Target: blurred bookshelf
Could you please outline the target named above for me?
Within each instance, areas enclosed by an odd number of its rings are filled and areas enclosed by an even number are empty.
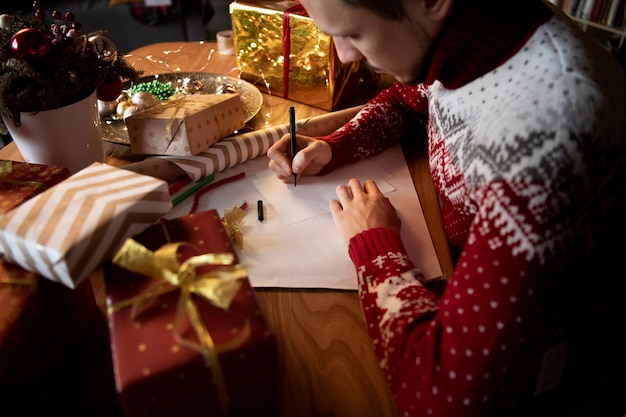
[[[613,52],[618,54],[622,47],[626,38],[626,0],[545,0],[560,9],[573,20],[580,24],[583,29],[602,44]]]

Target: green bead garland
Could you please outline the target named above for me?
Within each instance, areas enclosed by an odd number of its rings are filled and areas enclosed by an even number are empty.
[[[154,80],[147,82],[139,83],[130,88],[130,95],[131,95],[137,92],[146,92],[159,99],[160,100],[165,100],[176,92],[176,88],[174,88],[171,84],[167,83],[162,83],[156,80]]]

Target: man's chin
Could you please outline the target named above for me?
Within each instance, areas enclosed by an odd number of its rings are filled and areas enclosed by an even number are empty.
[[[397,81],[402,84],[417,84],[423,81],[423,77],[417,76],[414,74],[408,75],[401,75],[392,73],[373,66],[364,61],[362,61],[363,66],[369,70],[381,75],[387,75],[393,77]]]
[[[365,68],[369,69],[371,71],[376,73],[380,75],[386,75],[391,76],[397,79],[396,75],[391,73],[387,71],[382,70],[382,69],[371,66],[367,64],[365,64]]]
[[[410,75],[396,75],[394,74],[393,76],[399,83],[407,85],[415,85],[419,84],[423,82],[425,78],[421,75],[412,74]]]
[[[396,80],[398,82],[402,84],[415,84],[416,82],[414,77],[410,77],[398,75],[394,75],[394,77]]]

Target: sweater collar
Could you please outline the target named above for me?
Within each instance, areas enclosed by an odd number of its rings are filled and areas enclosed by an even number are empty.
[[[496,0],[457,0],[454,8],[431,55],[432,59],[423,82],[428,86],[438,79],[447,89],[456,89],[472,81],[497,67],[519,51],[540,25],[549,20],[553,13],[541,0],[524,0],[511,7],[508,1]]]

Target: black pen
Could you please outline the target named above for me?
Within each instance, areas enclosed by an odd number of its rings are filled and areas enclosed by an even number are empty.
[[[296,126],[295,113],[295,109],[292,105],[289,109],[290,136],[291,155],[291,159],[292,163],[297,152],[296,149]],[[294,188],[296,185],[297,173],[292,173]]]

